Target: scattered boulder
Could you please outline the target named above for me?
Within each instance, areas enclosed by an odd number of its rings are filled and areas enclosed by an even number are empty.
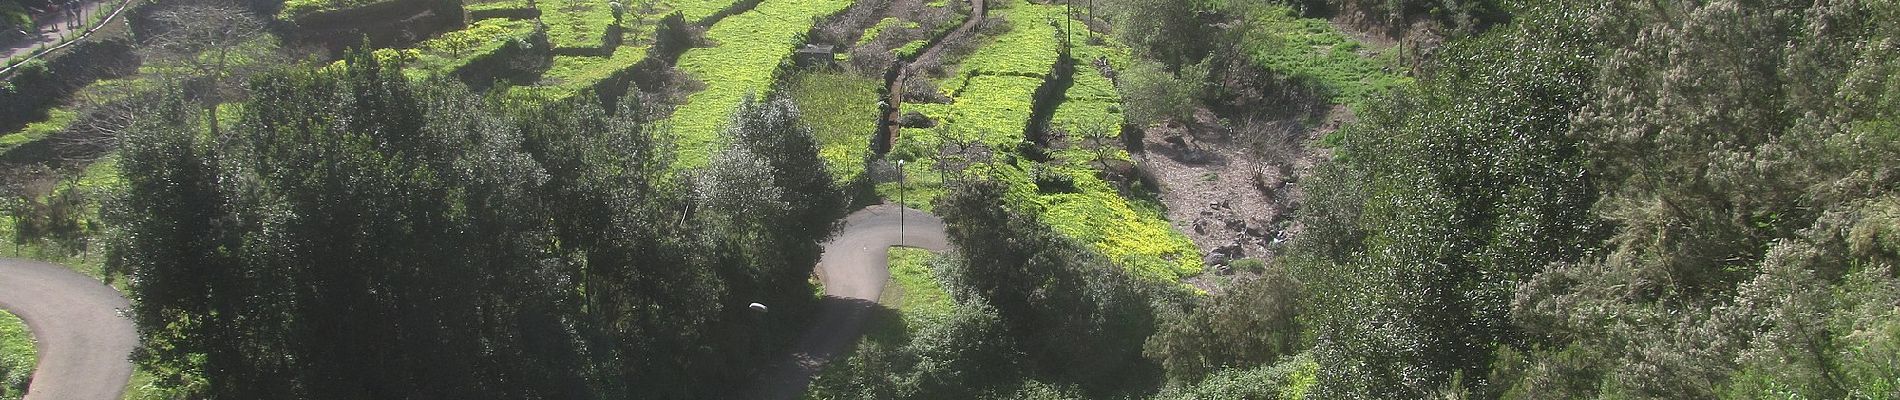
[[[1204,264],[1212,266],[1225,266],[1229,261],[1240,259],[1245,257],[1245,253],[1240,243],[1236,241],[1217,248],[1207,254],[1204,258]]]
[[[935,120],[931,119],[916,111],[906,111],[900,119],[901,126],[908,128],[923,129],[936,127],[937,123]]]
[[[1265,237],[1269,233],[1268,222],[1255,218],[1249,218],[1245,223],[1243,233],[1249,237],[1260,238]]]

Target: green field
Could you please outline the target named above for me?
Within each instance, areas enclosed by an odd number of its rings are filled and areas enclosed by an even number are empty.
[[[941,256],[923,249],[907,247],[891,247],[888,256],[891,280],[886,290],[886,305],[894,307],[902,314],[907,326],[918,327],[946,318],[954,311],[955,305],[932,270],[931,261]]]
[[[287,0],[283,2],[282,8],[277,17],[282,20],[291,20],[301,16],[313,13],[359,7],[393,0]]]
[[[0,153],[7,151],[24,144],[39,141],[53,134],[65,129],[73,123],[76,115],[73,111],[66,108],[56,108],[48,111],[49,119],[29,124],[19,131],[0,136]]]
[[[843,73],[818,72],[799,75],[787,93],[798,104],[804,122],[812,128],[821,147],[820,154],[836,179],[841,182],[851,181],[863,173],[866,159],[870,154],[869,140],[876,132],[882,81]]]
[[[956,312],[958,306],[949,295],[933,269],[933,264],[947,256],[919,248],[905,247],[890,247],[887,259],[890,275],[878,303],[893,313],[879,313],[867,322],[865,340],[889,344],[906,342],[927,327],[942,324]]]
[[[939,171],[934,153],[946,142],[982,142],[998,154],[1009,153],[1021,142],[1032,111],[1032,98],[1058,57],[1057,29],[1048,21],[1062,17],[1062,6],[1011,4],[993,14],[1009,19],[1014,29],[996,37],[961,62],[958,72],[938,85],[954,100],[949,104],[906,104],[906,111],[917,111],[944,124],[934,129],[904,129],[890,157],[906,160],[907,184],[901,187],[894,183],[880,185],[879,191],[885,198],[901,199],[909,206],[925,209],[944,191],[943,182],[950,173]],[[1173,230],[1156,205],[1125,199],[1114,186],[1098,177],[1097,157],[1126,161],[1127,153],[1116,148],[1104,155],[1078,145],[1054,152],[1051,163],[1039,163],[1015,157],[981,161],[961,173],[1008,183],[1013,206],[1038,217],[1058,231],[1090,245],[1137,274],[1160,280],[1172,280],[1196,274],[1202,269],[1199,251],[1189,239]],[[1073,51],[1080,60],[1075,79],[1053,119],[1055,128],[1073,131],[1085,126],[1119,127],[1119,93],[1088,61],[1098,56],[1109,58],[1112,65],[1126,65],[1127,50],[1111,42],[1104,46],[1080,46]],[[1074,191],[1044,191],[1037,179],[1072,183]],[[1086,32],[1073,32],[1072,43],[1086,44]],[[1108,129],[1113,140],[1118,129]]]
[[[996,1],[1005,8],[993,10],[989,13],[992,17],[1004,18],[1010,22],[1012,30],[995,37],[987,44],[971,54],[960,63],[958,75],[967,78],[983,75],[1011,75],[1041,78],[1050,72],[1050,68],[1057,60],[1059,48],[1056,38],[1059,31],[1050,22],[1064,20],[1063,7],[1033,4],[1023,4],[1017,0]]]
[[[0,399],[19,399],[24,393],[37,361],[37,350],[32,337],[22,321],[11,313],[0,309]]]
[[[567,98],[592,88],[601,81],[630,69],[645,59],[647,54],[646,49],[640,47],[622,46],[611,57],[577,56],[554,56],[550,68],[545,71],[536,85],[519,87],[514,89],[527,93],[533,93],[553,98]]]
[[[1413,81],[1395,69],[1395,53],[1389,51],[1373,54],[1360,43],[1339,30],[1324,19],[1297,17],[1295,13],[1283,6],[1266,6],[1256,17],[1245,43],[1249,54],[1260,67],[1314,82],[1326,89],[1334,102],[1356,106],[1379,94]]]
[[[498,51],[511,42],[526,42],[536,31],[536,25],[533,21],[501,19],[487,19],[473,22],[468,28],[443,34],[435,38],[424,41],[409,49],[384,49],[378,51],[386,53],[385,57],[399,57],[405,61],[405,72],[417,77],[433,74],[448,74],[456,72],[475,59]]]
[[[603,39],[609,26],[613,26],[612,12],[607,2],[592,0],[537,0],[537,6],[542,10],[541,21],[548,26],[550,44],[557,48],[599,48],[604,46]]]
[[[706,85],[705,89],[689,96],[685,103],[679,106],[668,121],[680,150],[681,167],[696,167],[704,164],[721,139],[719,133],[733,109],[747,96],[765,97],[782,65],[787,62],[795,46],[802,42],[800,36],[810,29],[814,18],[836,13],[851,4],[849,0],[766,0],[749,12],[727,17],[709,29],[705,36],[716,45],[709,47],[692,49],[681,55],[676,67]]]

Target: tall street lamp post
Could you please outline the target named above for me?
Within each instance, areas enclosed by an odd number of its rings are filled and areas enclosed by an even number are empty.
[[[906,173],[903,167],[905,160],[898,160],[896,163],[899,177],[900,203],[899,213],[900,221],[900,227],[899,244],[901,247],[904,243],[904,216],[907,205],[905,201],[905,194],[906,188],[905,177]]]

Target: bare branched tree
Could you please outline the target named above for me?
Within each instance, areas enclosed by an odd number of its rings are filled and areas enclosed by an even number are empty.
[[[146,114],[143,110],[153,95],[140,88],[128,85],[95,85],[79,92],[75,97],[80,116],[73,126],[66,128],[70,131],[59,135],[59,157],[64,161],[88,164],[118,147],[120,136]]]
[[[1099,171],[1111,171],[1111,162],[1119,160],[1120,141],[1111,125],[1099,122],[1082,124],[1077,130],[1081,141],[1080,145],[1089,150]]]
[[[189,96],[203,106],[210,129],[215,135],[219,130],[215,109],[252,73],[273,64],[274,52],[247,45],[257,40],[265,33],[263,24],[249,12],[236,6],[207,4],[187,4],[158,11],[153,18],[163,26],[160,34],[148,40],[142,50],[148,63],[159,63],[162,77],[178,81]]]

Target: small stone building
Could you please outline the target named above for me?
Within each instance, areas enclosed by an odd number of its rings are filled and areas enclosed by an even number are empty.
[[[835,63],[836,46],[832,45],[814,45],[808,44],[794,53],[794,61],[798,67],[803,68],[828,67]]]

